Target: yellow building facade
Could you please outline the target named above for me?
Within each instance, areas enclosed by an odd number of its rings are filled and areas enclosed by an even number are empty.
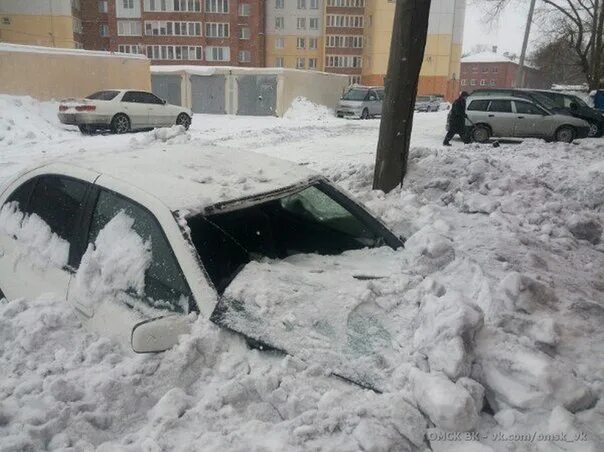
[[[436,94],[443,95],[448,99],[455,98],[459,90],[460,61],[462,52],[464,21],[466,4],[466,0],[432,0],[428,32],[423,65],[421,70],[418,91],[420,95]],[[395,3],[388,0],[367,0],[365,15],[366,20],[362,78],[363,83],[373,85],[382,85],[387,69],[390,49]]]
[[[46,46],[50,47],[71,48],[81,47],[79,36],[81,32],[81,22],[77,16],[80,9],[80,0],[0,0],[0,42],[5,42],[17,44]]]

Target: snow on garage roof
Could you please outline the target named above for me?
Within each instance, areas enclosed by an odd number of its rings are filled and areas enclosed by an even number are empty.
[[[63,48],[57,48],[41,46],[36,46],[6,43],[0,43],[0,52],[10,52],[33,53],[55,54],[62,55],[79,56],[112,57],[116,57],[130,59],[147,59],[146,55],[138,54],[131,54],[103,51],[94,51],[81,49]]]
[[[200,211],[207,207],[222,202],[260,195],[304,182],[318,175],[314,172],[287,161],[273,158],[251,152],[226,149],[201,149],[193,145],[160,146],[118,153],[76,157],[69,160],[70,165],[88,169],[123,181],[156,197],[172,211],[183,210]]]

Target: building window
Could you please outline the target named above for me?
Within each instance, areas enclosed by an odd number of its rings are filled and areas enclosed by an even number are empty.
[[[162,21],[145,21],[145,35],[152,36],[202,36],[201,27],[201,22],[184,22]]]
[[[305,59],[300,57],[296,59],[296,68],[299,69],[305,69]]]
[[[239,30],[239,39],[246,40],[250,39],[250,28],[248,27],[242,26]]]
[[[194,61],[203,59],[203,50],[201,46],[157,45],[148,45],[146,48],[146,54],[149,59],[158,60],[189,60]]]
[[[283,49],[284,47],[284,38],[276,38],[275,41],[275,48],[279,49]]]
[[[365,5],[365,0],[327,0],[327,6],[332,7],[364,7]],[[389,0],[389,3],[393,1]]]
[[[107,13],[108,11],[108,1],[106,0],[102,0],[104,1],[98,1],[98,11],[101,13]]]
[[[118,52],[120,53],[135,54],[145,54],[144,50],[142,46],[134,45],[118,45]]]
[[[245,17],[250,16],[250,4],[248,3],[241,3],[239,6],[239,16]]]
[[[318,30],[319,28],[319,19],[317,18],[309,18],[309,28],[312,30]]]
[[[81,34],[83,30],[82,29],[82,23],[80,19],[76,17],[73,17],[72,28],[73,26],[73,32],[77,34]]]
[[[350,28],[363,28],[363,16],[357,15],[327,15],[327,27]]]
[[[229,13],[229,7],[228,0],[205,0],[205,12],[212,13]]]
[[[278,30],[282,30],[284,27],[284,18],[282,17],[275,17],[275,28]]]
[[[251,52],[248,50],[243,50],[239,51],[239,62],[242,63],[247,63],[251,62]]]
[[[467,81],[466,79],[462,79],[461,82],[461,86],[466,86],[467,82]]]
[[[101,37],[105,37],[109,36],[109,28],[107,24],[100,24],[100,35]]]
[[[297,0],[297,10],[306,9],[306,0]]]
[[[318,9],[318,0],[310,0],[310,9]]]
[[[328,35],[326,38],[326,46],[334,48],[363,48],[363,36],[355,35]]]
[[[201,0],[144,0],[144,10],[152,12],[201,12]]]
[[[309,38],[308,42],[309,46],[308,46],[310,50],[316,50],[318,47],[318,42],[317,38]]]
[[[297,28],[298,30],[302,30],[306,29],[306,18],[297,18]]]
[[[229,37],[229,23],[211,23],[207,22],[205,25],[205,36],[211,38],[224,38]]]
[[[305,49],[305,38],[297,38],[297,49]]]
[[[284,58],[282,57],[276,57],[275,60],[275,67],[284,67]]]
[[[487,67],[483,67],[482,69],[482,73],[487,73],[489,72],[489,68]]]
[[[317,58],[309,58],[308,61],[308,68],[311,69],[316,69],[317,67]]]
[[[361,83],[361,76],[355,75],[357,76],[349,76],[349,83],[352,85],[357,85]]]
[[[326,67],[337,68],[362,68],[362,57],[346,55],[339,56],[336,55],[332,56],[326,56]]]
[[[475,86],[476,85],[476,81],[477,80],[474,79],[470,80],[470,84],[471,86]]]
[[[283,9],[284,7],[284,0],[275,0],[275,9]]]
[[[207,46],[206,49],[206,61],[230,61],[230,47]]]
[[[492,69],[492,73],[498,73],[498,69],[497,67],[493,67]]]
[[[134,0],[122,0],[122,3],[123,9],[134,9]]]
[[[486,86],[486,80],[484,79],[483,78],[480,82],[480,86]]]
[[[490,86],[494,87],[495,85],[496,87],[496,81],[494,80],[490,80]]]
[[[123,20],[118,20],[117,23],[118,32],[118,36],[142,36],[142,27],[141,22],[137,21]]]

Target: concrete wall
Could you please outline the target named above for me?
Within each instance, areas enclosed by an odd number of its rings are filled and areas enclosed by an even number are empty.
[[[149,62],[146,58],[117,55],[106,52],[97,52],[69,49],[57,49],[7,44],[0,44],[0,94],[28,95],[41,100],[59,99],[69,97],[83,97],[99,90],[113,88],[129,88],[147,90],[151,89]]]
[[[177,74],[182,77],[181,89],[182,99],[182,105],[191,108],[192,104],[191,84],[189,80],[190,75],[208,76],[215,75],[225,75],[225,107],[227,114],[236,114],[238,109],[238,90],[237,77],[247,75],[275,75],[277,79],[277,96],[275,111],[275,116],[283,116],[297,97],[303,97],[318,105],[324,105],[333,109],[349,84],[347,76],[322,72],[275,68],[261,68],[215,67],[175,66],[170,67],[156,66],[151,69],[152,75]]]
[[[281,76],[278,96],[277,111],[277,116],[282,116],[289,108],[296,97],[304,97],[314,103],[320,105],[324,105],[334,110],[340,98],[344,93],[349,84],[348,76],[344,75],[331,74],[323,72],[305,71],[287,71]]]

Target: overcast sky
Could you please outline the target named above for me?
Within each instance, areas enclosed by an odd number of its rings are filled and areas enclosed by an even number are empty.
[[[465,22],[464,45],[464,52],[470,52],[475,45],[484,44],[491,46],[497,45],[500,50],[520,54],[528,10],[528,0],[514,0],[506,9],[501,17],[497,19],[491,24],[487,23],[488,15],[488,8],[484,6],[486,2],[482,0],[467,0],[467,10]],[[532,43],[539,40],[539,30],[535,25],[532,30]]]

